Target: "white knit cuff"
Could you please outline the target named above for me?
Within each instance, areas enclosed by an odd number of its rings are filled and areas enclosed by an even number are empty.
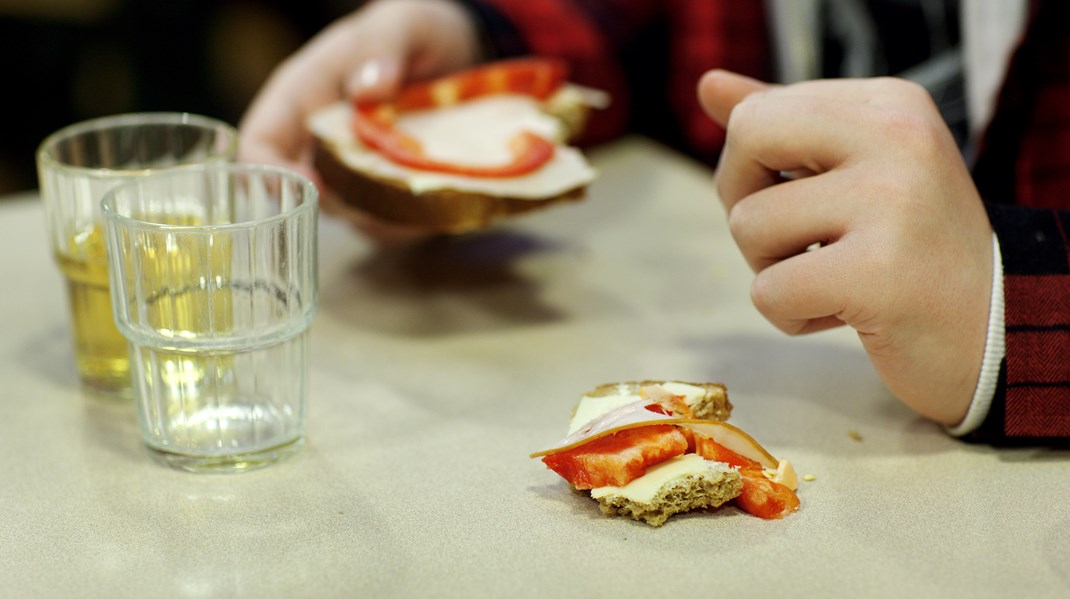
[[[959,424],[947,427],[947,431],[953,436],[963,436],[973,431],[981,425],[988,414],[998,380],[1000,365],[1005,355],[1005,335],[1003,273],[1003,266],[998,238],[992,233],[993,261],[992,286],[990,302],[990,310],[986,342],[980,375],[968,412]]]

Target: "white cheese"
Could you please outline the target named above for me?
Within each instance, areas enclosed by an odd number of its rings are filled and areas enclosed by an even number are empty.
[[[596,172],[577,149],[562,145],[556,146],[554,155],[543,167],[522,176],[506,178],[477,178],[413,169],[394,163],[380,153],[365,146],[354,135],[351,124],[352,108],[348,102],[342,101],[313,113],[307,123],[312,133],[335,148],[338,158],[350,168],[372,176],[408,184],[413,194],[444,189],[522,199],[545,199],[589,184],[596,178]],[[436,110],[408,113],[398,118],[396,127],[418,140],[429,157],[454,163],[484,166],[508,163],[511,159],[508,143],[518,131],[529,130],[554,140],[562,136],[562,126],[558,119],[542,112],[535,101],[523,96],[496,95]]]
[[[581,399],[569,424],[568,434],[574,433],[589,422],[602,415],[639,400],[639,395],[630,393],[628,385],[624,384],[618,386],[617,394],[594,397],[585,395]]]
[[[583,396],[576,408],[569,425],[569,434],[573,433],[587,423],[604,414],[641,399],[640,394],[631,392],[632,386],[625,384],[619,384],[615,394],[598,396]],[[662,388],[672,395],[683,396],[687,404],[693,406],[702,400],[708,392],[705,388],[678,382],[666,382],[661,384]]]
[[[469,165],[490,166],[506,164],[513,158],[508,143],[519,133],[528,131],[550,140],[560,140],[565,132],[560,120],[541,111],[537,102],[530,97],[518,95],[495,95],[437,109],[406,113],[398,117],[395,127],[421,143],[424,154],[433,159]]]
[[[662,383],[661,387],[672,395],[683,396],[685,401],[689,406],[693,406],[704,398],[708,391],[704,388],[684,383],[670,381]]]
[[[642,476],[621,487],[611,486],[600,487],[591,490],[591,496],[596,499],[610,495],[618,495],[638,503],[650,503],[661,488],[671,481],[710,472],[721,475],[732,468],[724,463],[706,460],[696,454],[685,454],[671,458],[652,467]]]

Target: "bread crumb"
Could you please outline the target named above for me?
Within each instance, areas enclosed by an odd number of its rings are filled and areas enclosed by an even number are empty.
[[[852,440],[856,442],[861,442],[863,439],[862,435],[856,430],[850,429],[847,433]]]
[[[807,482],[811,482],[815,480],[816,476],[812,474],[804,474],[801,479]]]

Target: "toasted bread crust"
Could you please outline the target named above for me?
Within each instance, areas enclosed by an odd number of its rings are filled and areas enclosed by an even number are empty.
[[[324,181],[347,204],[368,214],[387,222],[420,227],[432,231],[446,233],[459,233],[484,228],[491,223],[500,219],[539,209],[558,202],[579,200],[585,195],[586,186],[577,187],[551,197],[540,199],[504,197],[446,189],[415,193],[402,181],[377,177],[349,168],[337,156],[328,143],[318,138],[315,143],[314,166]]]

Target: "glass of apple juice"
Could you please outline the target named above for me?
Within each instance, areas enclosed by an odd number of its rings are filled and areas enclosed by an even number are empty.
[[[67,126],[47,137],[38,148],[36,156],[40,188],[53,254],[66,282],[76,366],[82,383],[94,389],[125,394],[131,389],[130,366],[127,343],[117,329],[112,317],[108,271],[100,203],[105,192],[119,184],[181,165],[234,162],[237,150],[237,133],[234,127],[216,119],[185,113],[136,113],[103,117]]]

